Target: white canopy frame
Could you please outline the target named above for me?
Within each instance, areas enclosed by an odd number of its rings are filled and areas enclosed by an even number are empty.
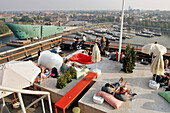
[[[44,101],[42,100],[46,97],[48,97],[49,106],[50,112],[51,113],[53,113],[51,103],[50,93],[48,92],[42,91],[38,91],[24,90],[12,88],[1,86],[0,85],[0,90],[4,92],[14,92],[18,94],[19,102],[20,100],[21,108],[23,113],[26,113],[26,110],[36,103],[41,100],[42,105],[43,113],[45,113]],[[30,104],[26,107],[25,106],[23,102],[22,95],[20,94],[29,94],[40,95],[44,95],[42,96]]]

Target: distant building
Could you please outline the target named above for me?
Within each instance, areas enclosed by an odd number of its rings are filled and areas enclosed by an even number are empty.
[[[67,24],[65,25],[72,26],[80,26],[85,25],[89,22],[85,21],[71,21]]]
[[[5,22],[8,23],[12,23],[13,22],[13,18],[5,18]]]
[[[69,17],[65,16],[61,16],[57,18],[57,21],[59,21],[63,23],[65,23],[69,22]]]
[[[36,20],[36,23],[44,23],[44,20]]]
[[[0,14],[0,18],[2,18],[6,21],[4,22],[13,22],[13,21],[12,17],[16,16],[12,14]]]
[[[69,22],[69,17],[65,16],[59,16],[57,17],[51,17],[50,20],[52,22],[58,22],[56,21],[60,22],[59,21],[63,23],[65,23]]]

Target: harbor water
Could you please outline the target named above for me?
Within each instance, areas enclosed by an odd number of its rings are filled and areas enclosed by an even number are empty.
[[[5,44],[13,40],[17,40],[17,38],[15,38],[15,37],[12,33],[11,35],[7,35],[7,36],[0,37],[0,40],[1,44]]]
[[[167,48],[170,48],[170,35],[166,34],[162,34],[162,36],[155,36],[151,38],[150,38],[139,36],[133,35],[135,36],[131,39],[126,39],[121,42],[127,43],[134,44],[144,45],[150,43],[155,43],[153,42],[158,41],[159,44],[163,45]]]
[[[159,44],[163,45],[168,48],[170,48],[170,35],[164,34],[161,36],[155,36],[151,38],[144,37],[140,36],[137,36],[133,33],[129,32],[128,34],[133,35],[134,37],[130,39],[123,39],[122,42],[124,43],[135,44],[140,45],[144,45],[150,43],[155,43],[153,42],[158,41]],[[0,37],[0,44],[5,44],[11,41],[12,40],[17,40],[17,38],[14,38],[16,37],[12,34],[13,35],[3,36],[5,37]],[[91,35],[87,35],[87,39],[88,37],[92,37],[95,38],[95,36]],[[117,42],[120,40],[115,41]],[[73,34],[72,38],[74,36]],[[11,48],[10,46],[9,48]]]

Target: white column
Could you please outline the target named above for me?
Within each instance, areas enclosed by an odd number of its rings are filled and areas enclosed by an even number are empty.
[[[18,93],[19,102],[20,100],[21,108],[23,113],[26,113],[26,111],[23,101],[21,94],[21,93],[18,92],[17,95]]]
[[[44,102],[42,98],[41,101],[42,105],[43,113],[45,113],[45,111]]]
[[[48,99],[49,105],[50,113],[53,113],[51,103],[50,94],[48,94]]]
[[[120,60],[121,49],[122,43],[122,37],[123,31],[123,27],[124,13],[124,7],[125,5],[124,0],[123,1],[122,5],[122,9],[121,22],[121,26],[120,33],[119,46],[118,59],[118,63]]]

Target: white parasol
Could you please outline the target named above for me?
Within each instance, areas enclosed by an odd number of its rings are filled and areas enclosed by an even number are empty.
[[[162,55],[166,53],[167,51],[166,47],[163,46],[163,45],[151,43],[149,44],[147,44],[142,47],[142,52],[148,54],[154,53],[152,54],[156,55],[159,54],[160,50],[162,54]]]
[[[100,74],[101,74],[101,70],[97,69],[97,62],[100,62],[101,60],[100,50],[99,49],[97,44],[96,42],[93,48],[92,57],[92,61],[96,63],[96,69],[93,70],[93,72]]]
[[[151,65],[151,72],[154,74],[159,75],[163,75],[164,73],[164,65],[163,56],[167,51],[166,47],[163,47],[165,46],[159,44],[155,44],[151,43],[152,44],[148,44],[144,46],[143,45],[142,52],[149,54],[152,53],[157,56],[155,58]]]
[[[16,88],[21,89],[29,86],[32,85],[35,79],[41,71],[38,67],[34,65],[32,61],[12,61],[10,62],[9,62],[5,64],[0,65],[0,85],[12,88]]]
[[[163,54],[161,52],[160,50],[159,55],[158,53],[151,65],[151,71],[153,74],[160,75],[164,75],[164,67]]]

